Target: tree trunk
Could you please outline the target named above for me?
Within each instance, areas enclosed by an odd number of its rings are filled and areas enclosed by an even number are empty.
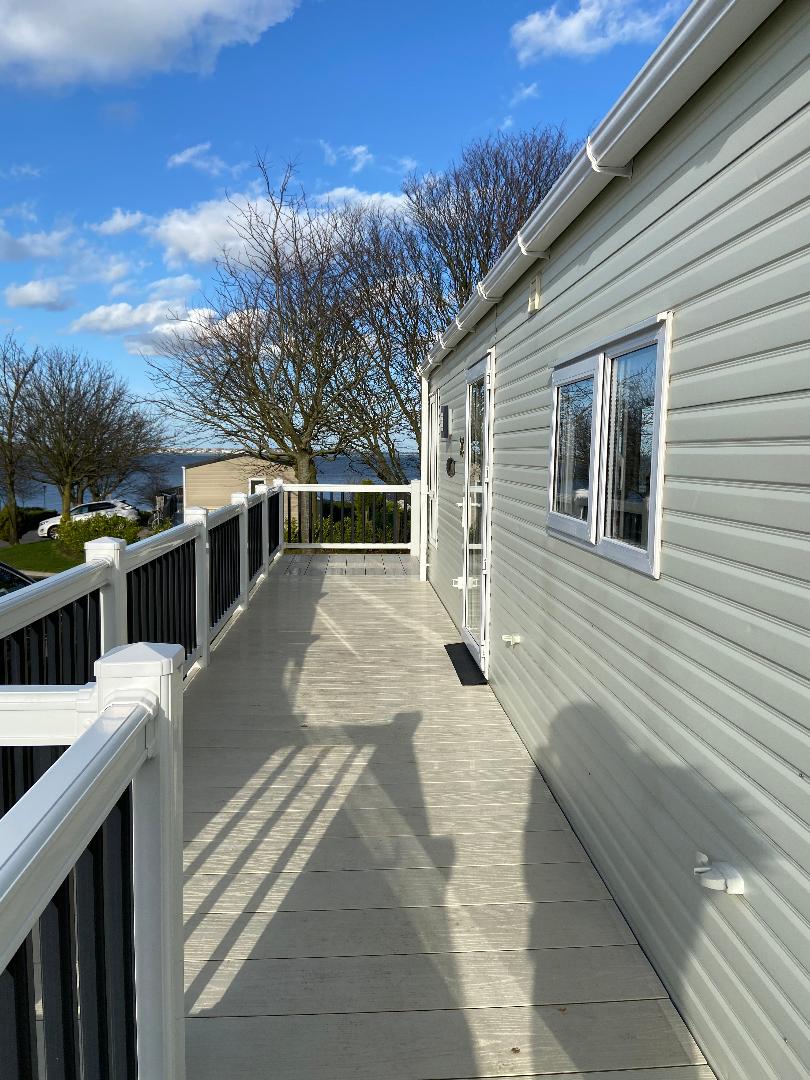
[[[6,506],[8,517],[8,540],[12,545],[19,543],[19,522],[18,509],[15,494],[13,487],[9,486]]]
[[[69,481],[62,485],[62,511],[61,516],[63,520],[69,520],[70,512],[72,501],[73,487],[72,483]]]
[[[298,510],[299,540],[304,543],[313,542],[313,526],[312,509],[313,499],[311,493],[304,492],[298,494]],[[295,458],[296,482],[303,484],[316,483],[316,470],[312,452],[304,450],[296,453]]]

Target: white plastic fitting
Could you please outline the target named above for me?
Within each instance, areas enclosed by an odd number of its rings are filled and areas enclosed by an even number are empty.
[[[516,634],[502,634],[502,641],[505,642],[508,647],[513,647],[521,643],[521,636]]]
[[[731,865],[722,861],[710,862],[708,855],[698,851],[697,856],[697,865],[692,872],[701,886],[710,890],[725,892],[730,894],[739,895],[744,893],[744,881],[740,873]]]

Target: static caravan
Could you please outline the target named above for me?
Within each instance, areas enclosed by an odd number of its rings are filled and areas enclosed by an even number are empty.
[[[704,0],[692,6],[583,148],[433,349],[423,369],[427,576],[608,884],[718,1076],[732,1080],[805,1080],[810,1074],[810,10],[807,0]]]
[[[271,485],[276,478],[294,482],[295,474],[292,468],[267,461],[242,452],[235,452],[207,462],[184,467],[183,472],[184,505],[213,509],[230,503],[231,495],[236,492],[254,493],[260,484]]]

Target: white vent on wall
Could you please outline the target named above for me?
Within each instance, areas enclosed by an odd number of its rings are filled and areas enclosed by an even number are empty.
[[[541,307],[540,275],[536,275],[531,279],[529,287],[528,308],[528,314],[537,312]]]

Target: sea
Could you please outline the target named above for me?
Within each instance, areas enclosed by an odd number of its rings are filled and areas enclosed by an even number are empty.
[[[161,490],[168,491],[182,487],[184,467],[215,460],[224,455],[215,453],[172,452],[149,456],[146,460],[150,466],[158,463],[161,475]],[[364,479],[377,479],[372,470],[348,456],[340,456],[334,460],[316,459],[318,483],[357,483]],[[61,506],[61,498],[57,489],[52,485],[32,483],[19,499],[20,505],[52,509],[57,513]],[[136,481],[111,494],[127,499],[142,510],[152,509],[152,504],[141,490],[144,482]],[[403,454],[403,463],[410,480],[419,477],[419,457],[417,452]]]

